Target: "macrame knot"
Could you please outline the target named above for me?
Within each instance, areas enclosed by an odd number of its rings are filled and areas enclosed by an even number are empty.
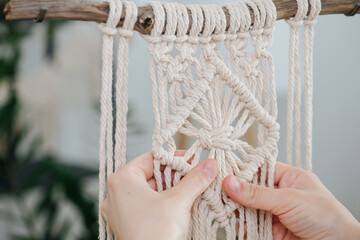
[[[122,37],[126,38],[130,38],[133,34],[133,31],[131,30],[120,28],[118,29],[117,30],[118,34]]]
[[[238,32],[237,35],[239,39],[247,40],[248,36],[249,36],[249,32]]]
[[[161,40],[164,42],[172,43],[175,42],[176,38],[177,40],[176,35],[163,35],[162,37],[161,35]]]
[[[180,36],[176,37],[175,42],[175,43],[180,44],[186,42],[188,38],[188,36],[185,35],[185,36],[178,37]]]
[[[226,35],[224,34],[217,34],[212,36],[213,41],[217,42],[221,42],[225,40],[226,39]]]
[[[199,41],[199,37],[188,36],[187,41],[188,42],[192,44],[197,44]]]
[[[284,20],[292,27],[298,29],[300,29],[301,25],[302,27],[303,21],[304,20],[301,20],[297,21],[293,19],[288,19],[290,20]]]
[[[142,34],[141,36],[149,43],[149,50],[151,54],[153,51],[151,47],[150,49],[150,44],[152,47],[156,44],[161,42],[162,40],[160,36],[154,36],[146,35]]]
[[[201,37],[199,38],[200,44],[205,45],[210,43],[212,39],[210,36],[206,36],[208,37]]]
[[[305,25],[307,26],[311,26],[311,27],[315,25],[317,23],[317,19],[311,19],[313,20],[309,19],[305,19],[304,22]]]
[[[109,36],[113,36],[117,34],[117,29],[115,28],[109,27],[103,24],[97,24],[98,29],[104,34]]]
[[[234,128],[231,126],[226,126],[228,127],[223,127],[211,130],[208,130],[204,128],[200,129],[198,135],[199,133],[199,138],[200,144],[203,148],[209,150],[213,148],[221,149],[226,150],[231,150],[236,148],[236,145],[233,140],[229,138]]]
[[[255,77],[257,77],[259,74],[259,70],[258,72],[257,67],[259,63],[260,62],[256,59],[255,59],[253,64],[251,65],[245,65],[244,67],[244,71],[243,73],[246,78]]]
[[[263,32],[263,31],[262,27],[261,29],[254,29],[250,30],[250,35],[254,37],[260,36]]]

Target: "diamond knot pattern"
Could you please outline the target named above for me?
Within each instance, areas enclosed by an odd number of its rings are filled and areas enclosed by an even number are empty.
[[[154,56],[149,68],[152,82],[155,125],[153,141],[154,163],[154,173],[159,191],[172,187],[194,166],[198,164],[202,158],[213,158],[219,162],[220,172],[213,184],[205,191],[194,205],[192,214],[194,218],[199,219],[206,217],[203,221],[194,222],[192,235],[198,240],[206,225],[211,233],[219,227],[224,227],[230,240],[234,235],[236,218],[241,222],[250,221],[257,217],[256,210],[247,209],[232,202],[222,190],[222,181],[228,175],[233,174],[246,181],[272,187],[272,176],[276,157],[279,126],[276,120],[277,113],[274,74],[274,65],[272,57],[267,48],[271,45],[271,31],[261,31],[265,22],[256,22],[249,35],[250,24],[234,29],[240,33],[225,32],[225,16],[221,8],[214,6],[203,8],[198,5],[182,9],[182,18],[190,11],[193,17],[204,28],[193,26],[190,32],[167,25],[164,33],[160,31],[147,36],[149,51]],[[191,139],[191,144],[183,156],[174,156],[177,149],[175,137],[179,133]],[[162,9],[170,16],[173,10],[171,3],[165,3]],[[262,220],[271,221],[271,215],[262,212]],[[248,237],[255,233],[255,227],[248,226]],[[251,131],[255,136],[255,141],[250,141],[246,136]],[[210,21],[213,14],[223,20],[215,22]],[[167,41],[154,41],[160,37]],[[245,12],[245,18],[250,18],[250,14]],[[265,18],[257,18],[257,21],[265,21]],[[199,13],[204,14],[204,18],[199,17]],[[182,41],[175,41],[178,37]],[[241,3],[242,8],[247,6]],[[254,234],[252,239],[257,239]]]

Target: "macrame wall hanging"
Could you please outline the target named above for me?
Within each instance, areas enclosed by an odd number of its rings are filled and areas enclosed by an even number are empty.
[[[277,113],[274,67],[274,60],[269,50],[272,43],[272,35],[276,18],[276,9],[272,0],[253,0],[227,4],[222,7],[213,5],[194,5],[186,6],[176,3],[149,2],[154,14],[154,24],[150,35],[141,35],[148,43],[149,52],[152,56],[150,67],[155,125],[153,140],[154,171],[158,192],[173,187],[193,166],[197,165],[203,156],[218,160],[220,167],[220,173],[210,187],[201,195],[192,208],[192,229],[189,229],[189,239],[216,239],[218,228],[225,228],[226,239],[272,239],[272,217],[270,213],[237,205],[222,191],[222,181],[228,174],[233,174],[248,182],[273,188],[274,167],[278,151],[279,125],[276,121]],[[110,11],[107,23],[98,27],[104,34],[103,57],[103,82],[101,98],[100,169],[100,202],[105,198],[106,192],[105,180],[109,175],[125,164],[126,140],[128,41],[137,18],[137,8],[133,3],[109,0]],[[320,11],[320,0],[310,0],[310,14],[306,17],[309,7],[308,0],[298,0],[298,11],[295,17],[287,21],[290,25],[290,49],[288,119],[288,162],[292,164],[293,144],[293,128],[295,128],[295,157],[297,165],[301,167],[301,79],[299,45],[299,35],[301,24],[305,21],[304,37],[305,125],[306,169],[311,169],[312,74],[312,50],[313,26]],[[175,137],[178,132],[192,139],[192,144],[182,157],[174,156],[177,147]],[[113,37],[117,33],[120,37],[116,81],[113,81]],[[112,234],[100,217],[100,239],[111,239]],[[257,138],[255,143],[250,144],[244,137],[250,128],[256,129]],[[115,84],[116,116],[116,123],[113,127],[112,90]],[[123,5],[126,10],[124,25],[117,29],[117,24],[120,20]],[[222,45],[226,50],[225,56],[219,50]],[[176,173],[172,179],[172,171]],[[187,162],[193,157],[192,163]]]
[[[217,160],[220,166],[220,173],[210,187],[201,195],[192,207],[192,222],[187,239],[214,240],[219,227],[225,229],[227,239],[272,240],[272,217],[270,213],[237,205],[228,198],[221,186],[223,180],[228,174],[233,174],[248,182],[272,188],[274,180],[274,167],[278,151],[279,125],[276,121],[277,113],[274,67],[274,60],[270,52],[275,21],[284,18],[290,26],[288,109],[287,124],[287,163],[301,167],[304,158],[306,170],[311,171],[312,139],[312,105],[313,77],[312,73],[313,27],[322,7],[321,0],[296,0],[297,8],[292,1],[278,0],[247,0],[222,6],[196,5],[185,6],[177,3],[150,2],[147,6],[137,8],[133,2],[117,0],[108,0],[103,3],[69,1],[65,4],[56,0],[31,0],[11,0],[4,9],[7,20],[18,20],[35,19],[37,23],[45,19],[61,19],[106,22],[97,26],[103,33],[103,61],[101,103],[99,197],[100,206],[106,195],[106,178],[126,164],[126,119],[128,107],[128,63],[129,39],[135,29],[142,33],[142,37],[147,41],[149,52],[152,56],[150,67],[155,125],[153,140],[154,170],[158,192],[172,187],[203,158],[212,158]],[[324,14],[344,14],[352,17],[359,12],[360,6],[351,0],[323,1]],[[193,141],[183,157],[173,156],[178,145],[173,137],[177,134],[183,134]],[[99,216],[100,240],[112,239],[112,234],[106,223]],[[244,137],[251,127],[257,135],[256,141],[250,142]],[[114,60],[114,36],[119,36],[118,51]],[[303,26],[303,54],[299,52],[301,40],[300,33]],[[112,69],[117,61],[116,74]],[[304,144],[305,158],[301,155]],[[279,17],[275,5],[279,5]],[[148,30],[148,20],[152,21]]]

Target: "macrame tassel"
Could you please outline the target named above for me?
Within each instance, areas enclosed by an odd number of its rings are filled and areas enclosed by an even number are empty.
[[[128,39],[132,34],[132,30],[137,18],[137,7],[132,2],[125,2],[126,8],[126,16],[123,28],[117,28],[122,12],[122,1],[114,0],[107,0],[109,4],[109,16],[106,24],[97,24],[98,28],[104,33],[103,39],[102,60],[103,64],[102,69],[102,86],[100,104],[101,102],[100,135],[100,139],[99,182],[99,240],[112,239],[112,234],[109,228],[101,217],[100,208],[102,202],[106,196],[106,179],[116,170],[125,164],[126,160],[126,117],[128,108],[127,105],[128,51]],[[116,120],[115,141],[116,145],[114,149],[113,139],[114,135],[113,130],[113,82],[113,67],[114,35],[120,34],[117,72],[116,93]]]
[[[285,21],[290,25],[290,40],[289,63],[289,79],[288,102],[287,131],[287,160],[288,164],[293,164],[293,147],[295,147],[295,162],[297,167],[302,167],[301,154],[302,132],[301,121],[302,123],[301,112],[301,102],[302,97],[301,92],[302,86],[300,65],[299,42],[300,29],[304,21],[305,18],[304,38],[304,56],[305,108],[305,146],[306,150],[305,167],[307,170],[311,170],[312,141],[312,118],[313,114],[312,103],[313,82],[312,75],[312,55],[313,33],[313,27],[320,12],[321,6],[321,0],[310,0],[311,9],[310,14],[305,20],[309,7],[308,0],[297,0],[298,6],[298,10],[294,18]],[[295,136],[292,135],[295,127]],[[294,122],[294,116],[295,118],[295,125]]]
[[[192,210],[192,227],[189,231],[188,239],[216,239],[218,228],[225,228],[226,239],[245,238],[245,222],[247,226],[247,239],[272,239],[272,214],[236,205],[222,190],[223,179],[229,174],[233,174],[249,182],[273,188],[274,167],[277,154],[277,143],[279,136],[279,126],[276,122],[277,112],[274,71],[274,61],[268,49],[271,45],[273,28],[276,17],[276,8],[271,0],[256,0],[226,5],[230,16],[230,26],[226,33],[226,15],[220,6],[185,6],[175,3],[164,3],[152,2],[148,4],[153,8],[155,18],[153,30],[150,35],[142,36],[148,43],[148,49],[153,58],[150,63],[150,75],[152,84],[155,127],[153,139],[154,171],[158,192],[173,187],[191,168],[198,164],[202,153],[208,151],[208,158],[216,159],[220,166],[220,172],[216,179],[194,204]],[[194,139],[192,146],[187,150],[184,156],[175,156],[176,146],[174,135],[178,132]],[[241,139],[251,126],[258,128],[258,140],[255,147]],[[229,53],[225,62],[219,49],[224,43]],[[255,21],[252,25],[249,8],[253,9]],[[252,44],[254,50],[249,52],[246,48],[247,44]],[[190,26],[188,12],[191,13],[192,22]],[[237,224],[240,230],[236,233]]]

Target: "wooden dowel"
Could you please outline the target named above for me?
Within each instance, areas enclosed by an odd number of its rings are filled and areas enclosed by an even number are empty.
[[[109,7],[108,3],[76,1],[42,0],[11,0],[4,9],[4,13],[6,14],[6,20],[29,20],[37,18],[39,13],[42,8],[46,8],[47,12],[44,19],[49,20],[74,20],[98,22],[106,22],[108,17]],[[352,11],[357,5],[358,1],[354,0],[322,0],[322,8],[321,15],[336,14],[346,14]],[[138,20],[135,27],[135,30],[143,34],[150,34],[154,21],[154,15],[151,6],[142,6],[138,8]],[[292,18],[296,13],[297,9],[297,4],[296,0],[273,0],[277,10],[277,20]],[[125,9],[123,9],[123,14],[119,26],[122,25]],[[228,21],[230,16],[224,8]]]

